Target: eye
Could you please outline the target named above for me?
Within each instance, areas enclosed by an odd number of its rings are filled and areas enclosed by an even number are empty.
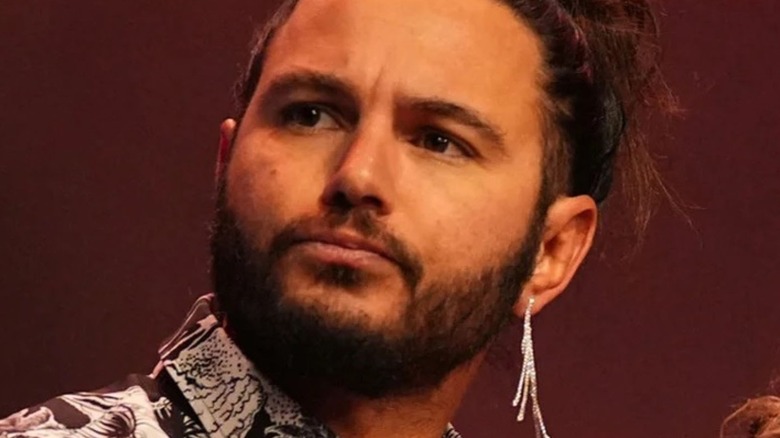
[[[449,136],[436,131],[429,131],[422,134],[417,141],[419,147],[435,153],[453,156],[463,156],[467,157],[471,155],[468,150],[460,141],[456,140]]]
[[[334,117],[330,115],[328,110],[318,105],[305,103],[291,105],[283,109],[281,113],[281,121],[283,125],[294,129],[305,130],[334,129],[339,128],[339,124]]]

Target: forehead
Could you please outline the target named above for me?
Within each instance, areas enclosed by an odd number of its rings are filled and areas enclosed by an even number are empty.
[[[435,96],[465,103],[493,117],[499,123],[519,124],[536,122],[530,115],[538,107],[541,55],[539,39],[508,7],[494,0],[301,0],[289,20],[278,32],[269,49],[259,89],[276,75],[299,69],[312,70],[339,76],[367,94],[388,93],[417,96]]]

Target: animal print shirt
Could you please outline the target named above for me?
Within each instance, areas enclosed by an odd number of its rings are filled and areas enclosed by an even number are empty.
[[[81,438],[132,437],[157,438],[210,437],[337,438],[335,434],[316,419],[303,414],[299,406],[259,373],[228,336],[212,311],[213,296],[207,295],[197,300],[180,329],[160,349],[160,361],[151,375],[132,375],[101,390],[60,396],[42,404],[18,412],[0,421],[0,438],[44,438],[77,437]],[[449,425],[442,438],[460,438],[459,434]]]

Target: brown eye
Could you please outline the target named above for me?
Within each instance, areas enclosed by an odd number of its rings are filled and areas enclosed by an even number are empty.
[[[433,153],[447,156],[453,158],[465,158],[473,156],[468,146],[460,140],[437,130],[430,130],[422,132],[413,142],[419,147]]]
[[[282,123],[286,126],[293,128],[304,129],[334,129],[338,127],[338,124],[332,116],[324,109],[316,105],[308,104],[295,104],[283,110],[281,115]]]
[[[434,152],[441,153],[445,153],[453,144],[451,140],[447,137],[443,135],[436,133],[428,133],[423,135],[421,142],[421,146],[425,148]]]

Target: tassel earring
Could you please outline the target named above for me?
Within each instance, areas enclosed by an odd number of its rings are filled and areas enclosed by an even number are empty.
[[[531,399],[531,407],[535,425],[537,438],[550,438],[544,424],[537,393],[538,388],[533,347],[531,321],[532,308],[534,303],[534,298],[531,296],[525,313],[523,335],[521,343],[521,350],[523,358],[522,370],[515,397],[512,404],[515,408],[519,406],[517,421],[521,423],[524,419],[529,395]]]

